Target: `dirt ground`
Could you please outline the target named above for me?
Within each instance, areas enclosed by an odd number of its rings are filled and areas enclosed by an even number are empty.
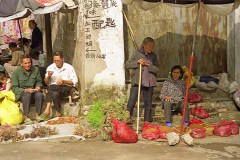
[[[137,143],[133,144],[119,144],[112,142],[103,142],[100,138],[88,140],[80,141],[76,141],[67,139],[46,141],[36,142],[20,142],[16,143],[0,144],[0,160],[25,160],[29,159],[34,160],[137,160],[135,159],[144,160],[213,160],[236,160],[240,159],[240,135],[235,136],[231,136],[226,138],[218,137],[214,136],[203,139],[195,139],[192,147],[188,146],[182,142],[175,146],[168,146],[167,142],[162,142],[148,141],[141,138]]]

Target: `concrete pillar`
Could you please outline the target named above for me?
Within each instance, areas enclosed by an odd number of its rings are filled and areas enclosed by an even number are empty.
[[[84,23],[84,34],[82,34],[84,43],[82,47],[86,48],[85,49],[82,58],[81,56],[84,67],[83,73],[84,80],[82,80],[85,89],[89,88],[89,87],[98,85],[111,86],[125,86],[124,60],[124,54],[123,31],[123,25],[122,4],[121,0],[86,0],[82,2],[84,7],[81,9],[83,10],[82,14]]]
[[[228,30],[227,49],[227,59],[228,73],[230,76],[231,77],[240,84],[240,7],[234,11],[228,17]]]

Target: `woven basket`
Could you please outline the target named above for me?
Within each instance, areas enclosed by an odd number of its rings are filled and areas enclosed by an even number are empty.
[[[103,141],[111,141],[112,139],[112,127],[110,126],[102,126],[101,131],[101,136]]]

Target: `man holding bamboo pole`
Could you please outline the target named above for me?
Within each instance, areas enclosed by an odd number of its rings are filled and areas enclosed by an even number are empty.
[[[127,110],[130,112],[130,116],[132,117],[135,105],[137,101],[139,92],[138,90],[139,84],[138,85],[139,79],[140,77],[141,79],[141,91],[143,92],[144,110],[144,121],[151,122],[152,120],[152,102],[153,90],[154,88],[157,84],[156,75],[159,68],[159,63],[156,54],[153,53],[154,46],[155,44],[154,40],[150,37],[146,37],[143,41],[142,45],[139,51],[135,51],[126,62],[126,68],[131,69],[131,77],[132,77],[131,81],[132,85],[131,87],[130,94],[127,106]],[[139,74],[139,70],[141,65],[142,65],[142,69],[141,74]],[[142,74],[142,77],[138,76]]]

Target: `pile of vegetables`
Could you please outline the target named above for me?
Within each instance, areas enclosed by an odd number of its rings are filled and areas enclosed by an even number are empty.
[[[92,124],[94,128],[100,128],[103,124],[108,125],[110,125],[111,124],[110,119],[113,118],[121,121],[125,121],[126,122],[129,118],[129,112],[124,109],[125,107],[125,101],[123,100],[114,101],[110,100],[100,100],[98,101],[92,105],[92,106],[87,117],[88,122]]]

